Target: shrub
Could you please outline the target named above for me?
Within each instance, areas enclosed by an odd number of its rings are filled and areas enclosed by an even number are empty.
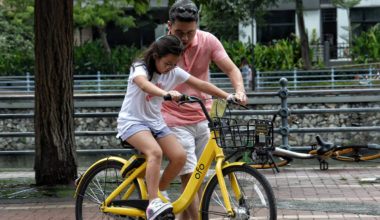
[[[142,51],[135,47],[117,46],[111,50],[111,58],[107,59],[101,42],[97,39],[96,41],[83,44],[85,45],[75,47],[75,55],[74,62],[75,74],[96,74],[98,70],[103,74],[125,74],[129,73],[129,68],[132,63],[141,52]]]
[[[359,36],[354,38],[353,40],[352,53],[352,59],[356,63],[363,63],[365,64],[373,62],[379,62],[380,60],[380,24],[377,24],[369,29],[367,32],[362,32]]]

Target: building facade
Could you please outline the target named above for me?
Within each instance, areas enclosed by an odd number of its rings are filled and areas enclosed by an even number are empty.
[[[331,0],[303,0],[304,11],[303,11],[306,30],[310,39],[314,31],[321,44],[328,42],[330,46],[336,47],[337,45],[348,44],[349,35],[348,24],[358,24],[356,28],[353,30],[353,34],[357,34],[367,30],[377,23],[380,23],[380,0],[363,0],[357,5],[350,9],[339,8],[333,5]],[[265,24],[260,24],[253,19],[250,26],[239,25],[239,40],[243,42],[248,42],[253,40],[254,45],[258,42],[266,44],[274,40],[290,37],[294,32],[298,37],[299,33],[295,8],[295,2],[283,1],[278,3],[278,7],[269,8],[268,13],[264,16]]]

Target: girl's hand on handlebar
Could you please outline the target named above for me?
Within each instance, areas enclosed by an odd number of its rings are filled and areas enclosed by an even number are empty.
[[[182,94],[177,91],[173,90],[171,90],[164,96],[170,96],[171,98],[170,100],[178,102],[179,101],[181,101]]]

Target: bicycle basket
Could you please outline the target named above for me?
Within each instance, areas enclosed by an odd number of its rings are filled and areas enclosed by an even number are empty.
[[[217,143],[219,147],[224,148],[245,149],[254,148],[258,148],[268,150],[273,150],[273,125],[272,121],[268,120],[251,119],[248,121],[243,122],[236,119],[219,117],[215,117],[217,118],[213,118],[214,125],[215,137]]]

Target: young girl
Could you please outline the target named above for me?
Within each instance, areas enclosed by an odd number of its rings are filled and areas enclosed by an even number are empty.
[[[175,35],[168,35],[152,43],[148,49],[144,52],[143,58],[132,65],[129,78],[127,91],[118,119],[118,136],[129,143],[147,156],[148,160],[146,171],[146,181],[149,200],[149,204],[146,213],[147,219],[154,219],[158,216],[172,211],[172,205],[164,202],[157,197],[158,190],[165,190],[173,179],[178,175],[186,161],[186,153],[174,135],[166,125],[161,115],[161,105],[163,101],[163,97],[168,94],[171,96],[173,101],[180,101],[181,95],[179,92],[172,90],[177,84],[184,83],[189,86],[214,96],[222,98],[227,98],[229,94],[219,89],[214,85],[191,76],[186,72],[175,65],[179,60],[183,50],[182,42]],[[164,171],[160,180],[160,171],[162,155],[166,156],[170,162]]]

